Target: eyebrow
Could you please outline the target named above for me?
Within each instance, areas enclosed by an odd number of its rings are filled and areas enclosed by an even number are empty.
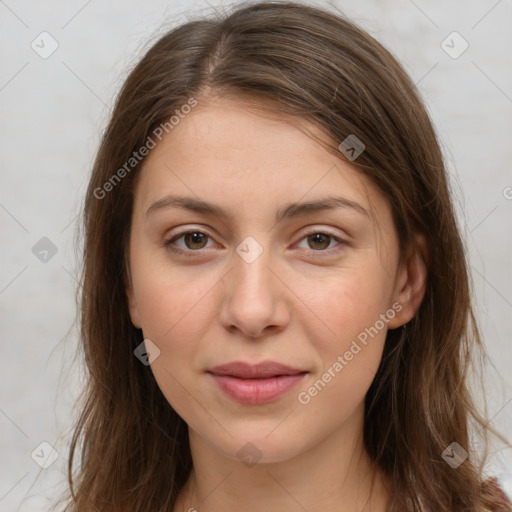
[[[332,210],[337,208],[352,209],[370,218],[368,211],[358,203],[347,198],[331,196],[316,200],[300,203],[296,202],[290,203],[277,211],[276,216],[276,222],[291,218],[303,216],[318,211]],[[182,196],[167,195],[153,203],[146,211],[146,219],[151,214],[159,210],[169,208],[180,208],[203,214],[212,215],[226,221],[233,221],[233,215],[229,213],[221,207],[198,198]]]

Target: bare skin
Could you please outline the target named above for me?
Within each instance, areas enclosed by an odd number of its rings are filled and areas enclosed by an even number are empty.
[[[415,252],[400,262],[398,240],[389,205],[375,186],[351,165],[334,156],[291,123],[258,115],[240,101],[224,99],[199,103],[149,154],[136,185],[130,243],[130,281],[127,285],[131,320],[161,351],[150,367],[158,384],[170,404],[187,423],[194,469],[172,512],[279,511],[384,512],[389,499],[389,482],[378,471],[371,487],[372,466],[362,444],[364,398],[381,360],[387,330],[397,328],[411,320],[422,299],[425,287],[425,265]],[[206,371],[213,366],[237,360],[255,362],[274,360],[309,372],[297,387],[268,404],[240,404],[220,391]],[[328,196],[341,197],[358,205],[319,210],[276,221],[276,212],[292,202],[315,201]],[[172,207],[148,208],[169,194],[205,200],[227,210],[229,218]],[[255,240],[263,252],[249,264],[236,250],[248,236]],[[372,325],[377,332],[356,353],[353,342]],[[247,465],[238,452],[251,442],[258,463]],[[325,385],[316,393],[310,389],[322,378]],[[178,236],[188,230],[204,235],[197,237]],[[340,355],[345,363],[335,366]]]

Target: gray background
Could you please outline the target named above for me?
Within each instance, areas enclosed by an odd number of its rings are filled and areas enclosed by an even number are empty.
[[[76,344],[74,293],[78,271],[74,247],[76,218],[98,142],[109,115],[109,108],[130,67],[155,38],[173,25],[185,21],[187,14],[205,12],[229,3],[150,1],[145,2],[84,0],[0,1],[0,102],[1,168],[0,215],[2,257],[0,269],[1,346],[0,370],[3,379],[0,400],[1,455],[0,511],[44,511],[65,484],[65,471],[74,403],[84,378],[72,360]],[[391,0],[345,1],[333,3],[376,37],[400,59],[419,87],[442,139],[458,211],[471,260],[477,309],[491,363],[487,368],[487,404],[494,423],[512,440],[512,236],[512,68],[509,61],[512,47],[512,0],[461,1]],[[508,494],[512,493],[512,450],[495,445],[489,471],[499,477]],[[41,469],[30,456],[43,440],[55,447],[60,457],[47,469]],[[58,251],[34,254],[32,247],[40,243],[46,236]],[[55,52],[43,59],[30,45],[42,52],[50,50],[51,39],[39,35],[46,30],[59,45]],[[444,50],[441,42],[456,30],[470,46],[457,59],[452,57],[462,49],[463,41],[449,37]]]

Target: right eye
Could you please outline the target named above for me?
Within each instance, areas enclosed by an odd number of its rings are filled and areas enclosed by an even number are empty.
[[[164,243],[165,247],[174,252],[187,255],[188,256],[192,256],[192,254],[186,254],[193,252],[199,252],[199,249],[205,248],[205,242],[210,236],[196,229],[193,230],[187,230],[176,235]],[[185,247],[180,247],[175,245],[175,242],[182,238],[185,244]]]

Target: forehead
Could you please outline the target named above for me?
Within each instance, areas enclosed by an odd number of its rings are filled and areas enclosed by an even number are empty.
[[[378,194],[367,178],[347,162],[329,152],[319,143],[305,133],[304,128],[327,142],[329,138],[318,127],[304,119],[300,120],[260,111],[245,101],[224,99],[199,103],[190,113],[184,116],[148,155],[139,173],[136,191],[136,201],[140,209],[170,193],[207,198],[216,203],[230,203],[240,212],[251,206],[267,206],[339,193],[366,206],[378,200]]]
[[[182,160],[206,161],[213,164],[217,160],[231,163],[231,172],[238,168],[241,172],[245,168],[265,166],[275,174],[281,168],[286,168],[285,162],[295,162],[305,157],[309,160],[326,161],[326,151],[303,132],[301,126],[320,136],[326,138],[316,126],[304,119],[286,117],[270,110],[263,111],[256,105],[243,100],[227,99],[218,99],[200,102],[190,113],[186,115],[165,135],[163,140],[151,153],[147,163],[166,157],[171,153]]]

